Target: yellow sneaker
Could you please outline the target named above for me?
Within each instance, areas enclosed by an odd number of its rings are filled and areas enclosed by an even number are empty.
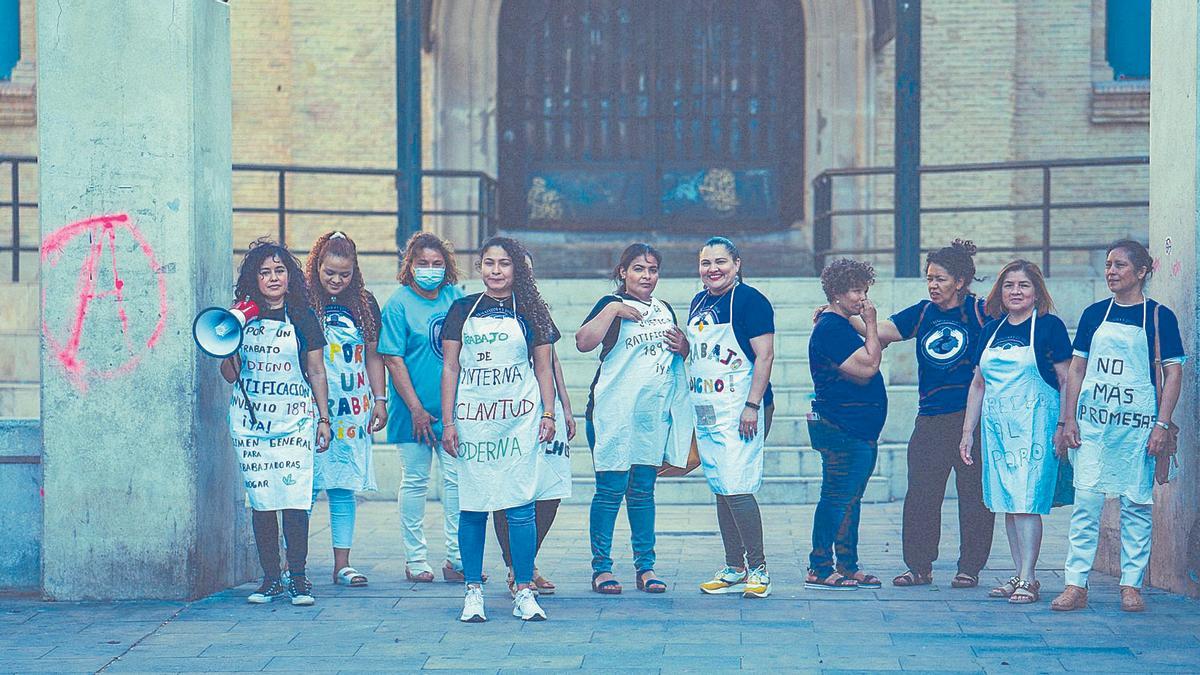
[[[700,584],[701,591],[707,594],[739,593],[744,591],[746,583],[747,574],[744,570],[740,571],[730,566],[726,566],[717,572],[711,580]]]
[[[744,585],[743,598],[765,598],[769,596],[771,591],[771,585],[769,575],[764,564],[749,572]]]

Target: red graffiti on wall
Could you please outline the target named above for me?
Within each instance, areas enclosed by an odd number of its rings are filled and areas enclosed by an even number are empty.
[[[45,237],[40,251],[43,267],[51,268],[57,265],[66,247],[77,240],[84,242],[88,248],[77,277],[77,301],[66,330],[56,335],[49,327],[43,314],[42,327],[48,349],[74,386],[81,392],[86,390],[90,379],[111,379],[128,374],[135,369],[146,351],[153,348],[165,330],[168,307],[165,275],[157,260],[153,249],[126,213],[94,217],[65,226]],[[131,238],[140,250],[157,283],[157,321],[147,330],[131,329],[129,313],[126,308],[126,289],[118,263],[119,238]],[[120,325],[121,336],[127,357],[115,365],[102,368],[91,367],[81,354],[87,326],[86,320],[96,300],[112,298]],[[107,259],[111,264],[111,288],[102,291],[96,288],[102,262]],[[89,334],[88,343],[105,340],[105,336]],[[46,303],[44,280],[42,304],[45,312]]]

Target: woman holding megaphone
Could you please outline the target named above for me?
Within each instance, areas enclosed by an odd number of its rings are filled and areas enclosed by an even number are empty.
[[[247,322],[239,351],[221,361],[221,373],[228,382],[240,382],[231,399],[229,415],[230,430],[253,513],[252,524],[264,576],[261,587],[247,598],[250,603],[263,604],[288,594],[293,605],[313,605],[312,585],[305,575],[308,535],[308,512],[312,501],[314,450],[321,453],[329,446],[330,430],[327,381],[322,355],[326,340],[309,303],[304,274],[296,258],[285,248],[269,241],[260,240],[253,242],[240,267],[235,293],[239,302],[248,300],[258,307],[258,315]],[[289,576],[286,587],[280,578],[279,529],[276,512],[282,512]],[[314,421],[314,402],[320,418]]]

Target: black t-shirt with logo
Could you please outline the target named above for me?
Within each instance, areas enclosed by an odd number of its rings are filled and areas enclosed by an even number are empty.
[[[982,326],[989,319],[983,312],[984,300],[969,294],[960,306],[944,311],[927,298],[889,317],[905,340],[915,338],[915,347],[918,364],[919,415],[926,416],[954,413],[965,410],[968,390],[974,374],[974,355]]]

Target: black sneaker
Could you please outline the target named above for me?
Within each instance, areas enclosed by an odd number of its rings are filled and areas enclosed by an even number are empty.
[[[287,593],[287,589],[279,579],[272,579],[264,578],[263,582],[255,592],[248,596],[247,601],[253,604],[264,604],[272,602],[275,599],[283,596]]]
[[[308,580],[306,576],[295,575],[290,577],[287,588],[287,592],[291,599],[291,604],[298,606],[309,606],[315,604],[315,599],[312,594],[312,584]]]

